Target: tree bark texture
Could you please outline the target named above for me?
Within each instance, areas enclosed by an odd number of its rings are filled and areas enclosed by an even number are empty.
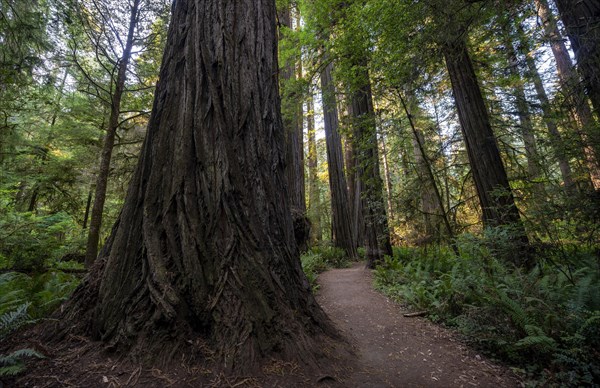
[[[447,67],[450,77],[456,105],[477,192],[482,210],[484,226],[492,226],[514,224],[521,225],[519,212],[515,204],[513,196],[495,137],[492,130],[487,110],[465,42],[462,37],[446,44],[443,48]]]
[[[111,109],[109,121],[104,140],[98,173],[96,180],[96,189],[92,209],[87,241],[85,262],[88,267],[92,265],[98,254],[98,248],[104,207],[110,170],[110,166],[116,133],[119,125],[119,119],[121,107],[121,102],[127,76],[127,70],[131,57],[134,40],[134,36],[138,21],[138,16],[141,0],[134,0],[131,10],[127,36],[124,51],[118,65],[117,77],[115,81],[115,88],[111,98]]]
[[[311,294],[310,286],[302,271],[295,241],[284,169],[284,136],[278,91],[276,13],[274,0],[176,0],[152,112],[138,166],[130,185],[123,209],[94,269],[101,272],[100,279],[90,276],[76,292],[73,300],[81,307],[87,297],[93,306],[88,314],[93,334],[113,348],[158,361],[166,361],[189,346],[188,341],[200,337],[215,351],[214,357],[228,370],[251,371],[262,359],[274,357],[307,361],[320,351],[314,338],[325,332],[332,333],[331,325]],[[71,316],[73,320],[82,320],[86,315],[74,308]]]
[[[564,42],[548,4],[548,0],[535,0],[538,14],[544,26],[546,37],[549,41],[556,63],[559,81],[562,90],[566,97],[566,102],[576,124],[576,131],[581,140],[582,148],[592,185],[596,190],[600,189],[600,165],[596,151],[591,143],[589,134],[597,130],[596,125],[583,88],[570,57],[569,53]]]
[[[380,173],[377,136],[375,118],[370,81],[366,67],[362,66],[360,70],[365,72],[361,78],[365,82],[351,93],[353,124],[353,147],[357,160],[356,166],[360,188],[360,195],[365,226],[365,236],[367,260],[367,267],[372,268],[383,259],[384,255],[392,255],[388,223],[383,195],[383,183]]]
[[[578,68],[583,80],[587,93],[593,105],[598,119],[600,119],[600,3],[596,0],[556,0],[556,4],[563,21],[577,61]]]
[[[332,218],[332,235],[335,246],[342,248],[351,259],[357,257],[355,240],[351,228],[351,217],[348,199],[348,192],[345,174],[341,138],[339,132],[339,122],[337,106],[335,96],[335,88],[332,77],[333,63],[328,63],[320,74],[324,117],[324,125],[326,141],[327,154],[329,178],[331,198]]]

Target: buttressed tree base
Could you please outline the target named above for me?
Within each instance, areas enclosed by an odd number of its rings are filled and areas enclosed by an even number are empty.
[[[278,91],[276,18],[275,0],[225,2],[218,0],[175,1],[152,113],[138,166],[130,185],[122,212],[91,274],[76,291],[68,306],[65,323],[81,322],[88,332],[112,348],[143,359],[168,362],[197,337],[204,339],[224,368],[237,371],[254,369],[262,360],[273,356],[310,362],[319,352],[314,342],[317,337],[334,333],[328,320],[314,299],[300,265],[284,178],[283,135]]]

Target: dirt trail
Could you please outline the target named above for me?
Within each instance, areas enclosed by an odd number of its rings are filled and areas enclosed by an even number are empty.
[[[331,270],[321,274],[318,280],[320,288],[317,294],[318,301],[329,316],[352,344],[358,357],[357,363],[362,366],[343,378],[342,385],[368,387],[515,387],[521,385],[508,368],[496,365],[458,341],[451,332],[422,318],[408,318],[403,316],[402,308],[379,293],[373,290],[371,273],[360,264],[351,268]]]

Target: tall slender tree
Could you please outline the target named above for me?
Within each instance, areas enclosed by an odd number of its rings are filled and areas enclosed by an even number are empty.
[[[302,131],[302,99],[299,92],[298,83],[299,77],[296,70],[300,59],[297,55],[290,55],[285,63],[281,63],[281,74],[282,106],[283,120],[286,137],[286,173],[292,208],[299,218],[304,218],[306,212]],[[280,38],[284,38],[293,30],[292,5],[284,4],[279,12],[279,23],[285,30],[280,32]]]
[[[598,119],[600,120],[600,3],[596,0],[580,0],[576,1],[562,0],[556,0],[556,4],[562,18],[576,58],[579,71],[582,77],[587,93],[594,107]]]
[[[128,27],[124,42],[122,54],[115,65],[116,69],[116,75],[114,82],[111,86],[110,116],[104,137],[98,172],[96,180],[94,202],[92,208],[86,250],[86,256],[85,261],[87,266],[92,265],[97,256],[105,201],[108,183],[111,162],[115,141],[116,132],[120,124],[121,104],[122,99],[128,74],[128,69],[131,58],[139,20],[139,15],[141,0],[133,0],[130,10]]]
[[[300,360],[312,359],[322,346],[315,339],[321,332],[333,333],[330,324],[311,294],[308,282],[303,274],[295,241],[284,173],[284,138],[278,90],[276,12],[274,0],[240,0],[233,2],[214,0],[178,1],[174,2],[172,18],[151,117],[139,162],[119,217],[92,273],[76,291],[62,321],[68,331],[76,323],[114,349],[165,362],[186,348],[195,346],[188,340],[194,336],[202,337],[214,346],[215,356],[226,367],[243,372],[254,368],[261,360],[276,356]]]
[[[309,91],[306,104],[307,110],[306,120],[307,124],[307,139],[308,151],[307,155],[308,183],[309,192],[308,199],[308,214],[311,221],[311,239],[312,243],[320,242],[322,236],[320,202],[320,192],[318,178],[318,169],[317,144],[314,111],[314,101],[312,91]]]
[[[328,167],[332,209],[332,236],[335,245],[343,249],[350,258],[356,258],[356,245],[351,228],[351,218],[348,197],[348,192],[344,167],[341,139],[339,132],[339,121],[335,91],[332,75],[333,64],[331,62],[326,65],[321,73],[321,84],[324,118],[324,125],[326,141]]]
[[[519,121],[519,131],[524,144],[526,159],[527,157],[527,170],[528,180],[533,181],[533,191],[537,201],[541,201],[543,198],[544,187],[541,181],[542,176],[540,155],[538,151],[537,142],[535,137],[530,105],[525,92],[524,80],[521,73],[517,51],[514,46],[515,37],[510,25],[505,25],[502,32],[507,57],[508,67],[508,71],[514,82],[511,86],[515,101],[514,103]]]
[[[567,102],[570,111],[575,123],[577,133],[581,141],[586,164],[592,184],[595,189],[600,189],[600,166],[598,156],[593,146],[590,142],[589,134],[596,126],[595,122],[584,91],[569,54],[562,36],[559,30],[547,0],[535,0],[536,9],[543,24],[546,37],[549,41],[556,63],[559,81]]]
[[[442,48],[451,81],[461,126],[476,188],[482,210],[484,225],[491,226],[512,224],[522,227],[518,209],[515,204],[513,195],[489,119],[489,114],[483,98],[468,50],[464,35],[447,41]],[[522,237],[526,240],[523,230]]]
[[[518,25],[519,42],[518,47],[521,54],[525,59],[526,69],[525,75],[533,84],[536,92],[537,98],[540,103],[545,124],[548,131],[551,146],[560,169],[564,185],[568,193],[572,193],[574,186],[573,174],[566,154],[564,148],[564,141],[559,131],[555,112],[554,112],[536,63],[529,39],[526,35],[522,25]]]
[[[383,259],[384,255],[392,255],[392,251],[387,217],[383,195],[383,183],[380,172],[377,133],[370,80],[365,62],[358,64],[359,73],[359,85],[351,93],[353,136],[353,147],[356,157],[357,179],[360,183],[360,195],[365,225],[365,243],[367,258],[367,267],[372,268]]]

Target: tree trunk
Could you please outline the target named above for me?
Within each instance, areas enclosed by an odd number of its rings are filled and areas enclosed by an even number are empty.
[[[514,38],[508,26],[504,33],[509,72],[514,80],[513,91],[515,99],[515,106],[519,120],[520,126],[520,133],[524,144],[525,152],[527,159],[527,169],[528,181],[533,182],[533,190],[534,198],[537,202],[544,200],[544,184],[541,182],[542,174],[540,163],[540,158],[537,147],[529,105],[526,96],[523,82],[523,78],[519,69],[519,62],[516,50],[513,45]]]
[[[296,64],[293,57],[286,63],[281,63],[281,85],[283,122],[285,133],[286,178],[289,192],[296,239],[298,245],[302,251],[306,250],[310,234],[309,230],[310,226],[306,217],[304,170],[302,135],[302,104],[297,90],[296,75]],[[285,5],[279,14],[279,23],[289,29],[292,29],[291,5]],[[280,40],[283,35],[280,33]]]
[[[598,119],[600,119],[600,2],[597,0],[556,0],[556,4],[564,24],[577,60],[578,68],[583,80],[587,93],[593,105]]]
[[[515,224],[520,231],[522,227],[518,209],[515,204],[513,196],[495,137],[492,130],[487,110],[465,42],[462,37],[451,42],[446,43],[443,48],[446,63],[451,82],[460,122],[477,192],[482,210],[484,226],[491,226]],[[526,237],[522,230],[522,237],[525,243]]]
[[[307,102],[307,129],[308,151],[307,159],[308,175],[309,199],[309,205],[308,212],[311,223],[311,242],[314,243],[321,241],[322,236],[320,206],[320,196],[318,180],[318,166],[317,149],[316,134],[314,122],[314,103],[312,93],[310,93]]]
[[[433,223],[432,216],[438,215],[443,222],[449,238],[451,242],[451,246],[456,255],[460,254],[454,238],[454,233],[445,210],[442,196],[438,187],[433,168],[427,156],[424,137],[422,133],[416,126],[411,113],[404,98],[400,95],[400,100],[405,112],[413,133],[413,147],[417,164],[417,170],[420,178],[424,185],[422,196],[423,213],[425,217],[426,233],[426,241],[433,237],[439,236],[439,223]]]
[[[592,130],[595,126],[593,117],[578,76],[574,70],[574,67],[563,39],[559,31],[548,4],[547,0],[535,0],[538,14],[544,26],[546,37],[549,41],[556,63],[560,85],[566,97],[567,104],[576,124],[576,130],[582,142],[582,146],[587,168],[589,172],[592,185],[596,190],[600,189],[600,167],[596,153],[589,140],[590,140],[587,132]]]
[[[353,125],[353,147],[357,160],[356,166],[357,170],[357,179],[360,183],[360,195],[365,225],[365,236],[367,260],[367,267],[372,268],[383,259],[384,255],[392,255],[388,224],[383,195],[383,183],[380,173],[376,127],[371,88],[367,68],[362,64],[361,68],[363,84],[351,93]]]
[[[351,217],[351,227],[354,240],[357,247],[364,245],[364,224],[360,196],[360,180],[357,174],[356,159],[351,137],[347,134],[345,137],[344,146],[344,156],[348,185],[349,201],[349,205]]]
[[[67,327],[79,322],[110,347],[144,359],[165,362],[195,347],[198,339],[214,348],[214,356],[225,368],[243,373],[254,369],[261,360],[277,357],[305,361],[322,352],[321,332],[334,333],[329,322],[311,294],[309,284],[302,271],[295,241],[284,169],[284,137],[278,92],[276,19],[275,0],[240,0],[233,2],[217,0],[175,1],[152,113],[137,169],[130,184],[124,206],[92,272],[75,293],[65,323]]]
[[[385,137],[382,133],[381,138],[381,145],[382,159],[384,171],[384,183],[386,196],[387,210],[388,218],[390,221],[394,219],[393,213],[392,198],[392,189],[391,174],[389,165],[388,160],[386,142]]]
[[[519,25],[520,44],[519,45],[521,53],[525,58],[527,67],[527,76],[534,85],[538,99],[541,105],[544,121],[548,130],[550,139],[550,143],[559,166],[563,180],[564,185],[567,193],[571,193],[574,187],[573,175],[566,155],[564,151],[564,142],[558,128],[552,107],[531,51],[532,51],[527,37],[524,32],[522,26]]]
[[[91,207],[91,204],[93,197],[94,188],[92,187],[88,193],[88,194],[84,216],[82,230],[86,230],[88,225],[89,215]]]
[[[444,214],[443,210],[440,210],[438,204],[431,180],[429,166],[421,149],[425,143],[425,139],[421,131],[415,127],[414,135],[412,139],[413,145],[413,151],[417,173],[420,183],[421,210],[423,214],[424,228],[426,238],[439,238],[439,219],[437,215]]]
[[[338,131],[339,123],[337,107],[335,96],[335,88],[332,77],[332,70],[333,66],[330,62],[323,70],[320,75],[324,117],[324,125],[326,141],[329,178],[331,197],[332,219],[332,236],[335,246],[343,248],[349,258],[353,259],[357,257],[356,250],[356,245],[351,228],[351,218],[348,197],[348,192],[344,168],[342,148],[340,135]]]
[[[92,209],[87,242],[85,262],[88,267],[94,263],[98,254],[98,248],[104,207],[110,170],[110,166],[116,133],[119,123],[121,101],[127,77],[127,70],[131,57],[134,40],[135,31],[139,21],[138,17],[141,0],[134,0],[131,10],[127,36],[123,54],[119,61],[117,77],[115,81],[115,88],[112,96],[110,117],[104,140],[99,169],[96,181],[96,190]]]

